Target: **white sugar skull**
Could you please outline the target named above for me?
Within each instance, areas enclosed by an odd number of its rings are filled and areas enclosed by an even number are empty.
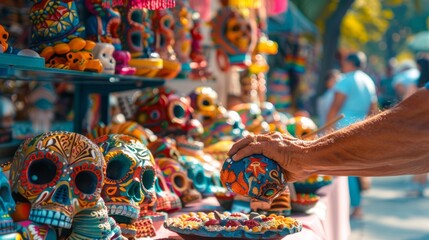
[[[29,219],[37,223],[42,223],[61,228],[71,228],[72,220],[76,214],[82,210],[93,207],[100,198],[102,184],[104,180],[104,164],[103,157],[98,147],[84,136],[76,133],[55,131],[43,134],[27,140],[21,145],[15,154],[10,171],[10,180],[12,184],[12,192],[20,195],[29,201],[31,205]]]
[[[112,134],[100,137],[95,140],[96,144],[100,147],[105,159],[106,167],[106,173],[104,185],[102,191],[102,196],[106,204],[109,216],[113,217],[120,226],[124,237],[133,238],[136,236],[136,227],[133,225],[138,218],[140,213],[140,205],[145,203],[149,204],[153,204],[156,197],[155,188],[156,173],[154,167],[155,163],[151,153],[138,139],[127,135],[119,134]]]
[[[114,74],[115,70],[116,62],[113,56],[113,51],[114,53],[115,49],[113,45],[108,43],[96,43],[96,45],[93,50],[93,55],[95,59],[99,59],[101,63],[103,66],[103,73],[110,74]]]

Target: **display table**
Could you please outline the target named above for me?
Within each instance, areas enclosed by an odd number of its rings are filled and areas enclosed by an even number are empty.
[[[324,187],[317,192],[321,197],[321,198],[317,205],[312,209],[306,215],[302,214],[298,215],[293,213],[291,217],[298,219],[303,224],[303,228],[301,232],[287,236],[283,239],[288,240],[329,240],[333,239],[338,240],[346,240],[348,237],[350,232],[349,215],[349,198],[347,177],[336,177],[332,184]],[[195,211],[211,211],[220,208],[216,199],[212,197],[203,200],[203,202],[193,205],[178,212],[171,214],[172,217],[188,212]],[[153,239],[183,239],[173,232],[172,232],[162,227],[157,232],[157,236]]]

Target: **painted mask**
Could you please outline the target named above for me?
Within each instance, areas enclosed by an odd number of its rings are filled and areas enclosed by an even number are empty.
[[[0,53],[5,53],[9,46],[8,47],[8,42],[9,34],[1,24],[0,26]]]
[[[231,159],[227,159],[224,164],[221,171],[221,181],[227,188],[227,189],[240,195],[246,196],[267,202],[270,202],[272,199],[285,190],[286,186],[286,180],[284,176],[282,168],[274,161],[262,155],[252,155],[235,162]]]
[[[314,122],[314,121],[307,117],[303,117],[299,116],[301,117],[294,117],[289,119],[287,125],[287,131],[293,136],[297,138],[301,139],[306,135],[311,133],[317,131],[317,126]],[[308,140],[314,139],[318,136],[316,135],[312,136],[314,137],[306,138]]]
[[[121,229],[124,236],[132,237],[136,235],[136,230],[133,224],[139,217],[140,209],[140,205],[144,203],[153,203],[155,196],[155,190],[154,186],[156,178],[155,174],[153,157],[149,150],[140,142],[136,139],[127,135],[117,134],[112,134],[95,139],[95,141],[102,151],[106,165],[106,173],[104,185],[102,191],[102,196],[106,204],[109,216],[113,217],[121,226]]]
[[[114,74],[115,72],[116,61],[113,57],[113,53],[115,49],[113,45],[108,43],[96,43],[96,45],[94,49],[93,50],[93,55],[95,59],[99,59],[101,63],[103,66],[103,73],[110,74]]]
[[[239,10],[227,7],[223,7],[218,12],[214,19],[212,21],[212,30],[211,35],[214,42],[217,47],[217,62],[221,70],[227,70],[230,64],[243,67],[248,66],[251,62],[251,56],[250,54],[253,50],[256,44],[256,23],[243,15]]]
[[[192,109],[186,98],[180,97],[167,88],[162,87],[160,88],[152,88],[144,90],[140,96],[136,101],[137,109],[134,117],[135,121],[142,125],[143,127],[148,128],[159,136],[165,136],[170,134],[179,135],[187,132],[191,117]]]
[[[182,201],[184,205],[197,201],[201,200],[202,197],[200,193],[196,191],[193,187],[192,181],[187,177],[185,168],[176,160],[169,158],[156,158],[155,160],[157,164],[163,173],[168,186],[171,189],[179,196]]]
[[[11,190],[8,179],[6,177],[3,172],[1,168],[0,169],[0,239],[2,235],[13,233],[15,232],[15,228],[14,223],[10,215],[8,214],[15,210],[15,203],[13,199],[11,194]]]
[[[247,130],[256,134],[269,132],[269,126],[267,122],[265,122],[261,114],[261,110],[259,106],[257,104],[253,103],[244,103],[236,105],[232,108],[232,110],[237,112],[240,116],[244,125],[246,126],[246,130]]]
[[[51,46],[56,43],[61,42],[67,43],[72,39],[81,35],[85,30],[79,19],[79,15],[75,1],[53,0],[36,0],[30,11],[30,20],[32,27],[31,43],[30,48],[39,52],[47,46]]]
[[[21,145],[15,154],[10,173],[10,180],[12,183],[12,191],[17,194],[26,199],[31,203],[31,210],[29,216],[29,220],[62,228],[71,228],[72,220],[75,215],[82,210],[94,206],[100,197],[102,184],[104,180],[104,164],[103,157],[98,147],[85,137],[76,133],[55,131],[43,134],[27,140]]]

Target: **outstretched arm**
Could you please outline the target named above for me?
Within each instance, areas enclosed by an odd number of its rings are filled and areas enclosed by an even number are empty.
[[[306,143],[301,153],[291,156],[295,161],[299,161],[304,169],[313,170],[323,174],[342,175],[379,176],[422,173],[429,172],[429,89],[420,89],[413,95],[393,108],[376,115],[364,121],[357,123],[309,143]]]
[[[420,89],[413,95],[394,107],[360,122],[334,132],[316,140],[310,141],[299,140],[277,133],[262,135],[255,137],[249,136],[235,143],[228,154],[235,160],[241,159],[252,154],[262,154],[276,161],[285,169],[288,181],[294,181],[303,179],[313,173],[336,175],[381,176],[424,173],[429,171],[429,90]]]

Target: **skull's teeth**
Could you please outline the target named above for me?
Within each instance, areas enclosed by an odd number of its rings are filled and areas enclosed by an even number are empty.
[[[111,205],[109,206],[108,207],[108,214],[111,215],[115,215],[128,217],[132,219],[137,219],[139,214],[139,212],[140,210],[132,206],[125,206]]]
[[[49,210],[37,209],[35,209],[30,211],[30,220],[40,223],[46,224],[58,227],[67,228],[71,228],[71,218],[70,218],[62,213],[57,212]]]

